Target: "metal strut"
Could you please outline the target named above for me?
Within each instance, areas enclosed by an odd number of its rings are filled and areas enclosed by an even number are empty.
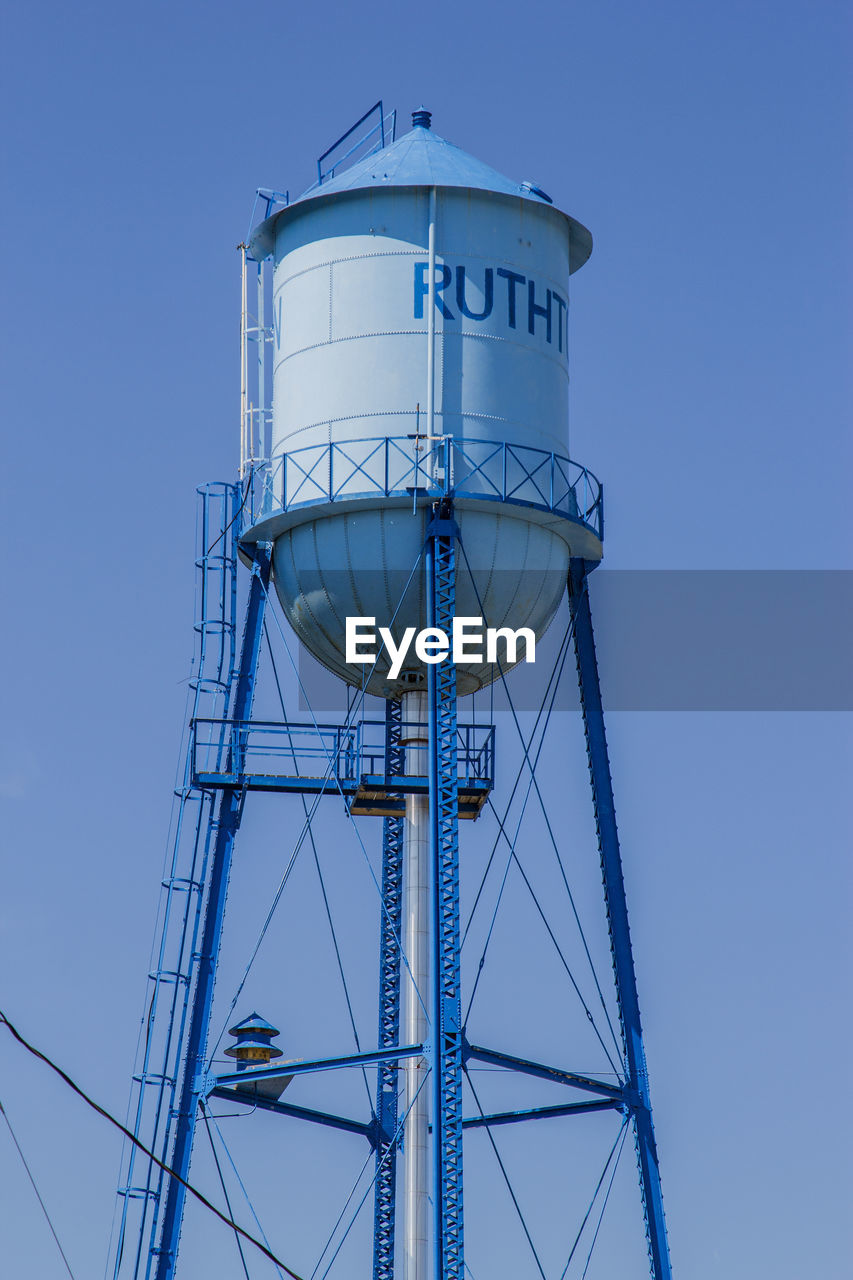
[[[433,1155],[433,1222],[434,1280],[463,1280],[462,1143],[462,1042],[460,986],[460,963],[456,682],[454,663],[446,661],[428,665],[430,859],[432,871],[432,935],[433,969],[431,1024],[432,1131]],[[425,552],[428,626],[450,634],[455,610],[455,546],[458,532],[450,499],[436,503],[428,530]]]
[[[215,837],[209,872],[209,886],[188,1037],[178,1104],[174,1118],[175,1134],[170,1167],[182,1178],[187,1179],[204,1068],[216,970],[234,841],[242,812],[242,793],[237,787],[223,792],[210,820]],[[254,551],[254,559],[231,719],[243,721],[250,719],[254,693],[264,614],[270,577],[270,544],[258,544]],[[173,1280],[185,1197],[185,1187],[175,1178],[169,1178],[159,1243],[152,1246],[152,1262],[156,1262],[156,1280]]]
[[[671,1267],[643,1041],[610,770],[588,592],[586,563],[580,558],[570,561],[569,598],[574,625],[575,650],[605,895],[610,940],[627,1073],[625,1092],[634,1127],[652,1280],[671,1280]]]
[[[379,1048],[387,1048],[398,1044],[400,1023],[402,893],[404,830],[404,817],[385,817],[383,826],[382,911],[380,926]],[[392,1061],[379,1065],[377,1081],[373,1280],[393,1280],[394,1271],[398,1072],[397,1063]],[[404,771],[404,749],[401,742],[402,708],[399,700],[386,702],[385,770],[389,776],[400,777]]]

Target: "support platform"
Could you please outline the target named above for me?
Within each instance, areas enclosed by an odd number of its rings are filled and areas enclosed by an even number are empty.
[[[198,718],[191,723],[192,786],[206,791],[255,791],[342,796],[353,816],[405,817],[405,795],[429,795],[429,777],[400,773],[385,749],[385,722],[366,720],[352,726]],[[494,783],[494,727],[465,724],[456,726],[458,818],[477,819]],[[427,724],[402,723],[401,733],[427,735]]]

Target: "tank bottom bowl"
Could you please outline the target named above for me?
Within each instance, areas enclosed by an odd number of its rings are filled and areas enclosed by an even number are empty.
[[[323,666],[350,685],[386,699],[426,683],[427,666],[416,657],[412,644],[395,679],[390,676],[391,661],[387,652],[379,652],[381,640],[364,649],[378,654],[374,665],[346,662],[346,619],[373,619],[372,628],[389,627],[397,646],[408,626],[419,631],[427,626],[424,549],[429,510],[372,505],[304,519],[275,538],[273,564],[275,586],[285,616],[304,645]],[[456,616],[483,620],[483,628],[532,628],[538,641],[550,624],[565,591],[570,552],[567,539],[574,526],[568,521],[535,522],[507,511],[506,507],[483,509],[481,503],[475,509],[456,507],[455,516],[462,537],[456,555]],[[485,661],[485,644],[482,659],[456,664],[458,694],[472,693],[500,677],[499,666]],[[498,641],[498,657],[505,672],[513,666],[503,641]],[[524,660],[525,646],[520,643],[515,660]]]

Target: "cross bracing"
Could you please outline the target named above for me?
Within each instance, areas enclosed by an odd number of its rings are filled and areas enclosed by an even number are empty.
[[[180,961],[171,963],[161,944],[152,980],[157,999],[149,1001],[137,1095],[157,1095],[156,1136],[169,1164],[188,1170],[194,1128],[222,1114],[256,1116],[270,1126],[292,1122],[366,1145],[359,1172],[306,1274],[353,1274],[350,1249],[360,1230],[373,1259],[373,1277],[394,1276],[395,1166],[404,1117],[397,1087],[402,1062],[419,1054],[427,1060],[433,1101],[434,1199],[437,1279],[477,1274],[477,1240],[469,1209],[465,1247],[462,1240],[463,1145],[466,1197],[487,1156],[495,1166],[495,1197],[503,1195],[534,1275],[584,1275],[602,1246],[602,1228],[628,1123],[636,1133],[653,1277],[669,1275],[649,1104],[632,972],[623,950],[612,944],[618,999],[613,1001],[596,943],[587,937],[574,891],[574,866],[540,764],[552,750],[555,701],[570,643],[577,647],[611,934],[628,931],[613,852],[612,798],[602,738],[584,566],[573,566],[571,615],[535,720],[513,706],[511,681],[500,680],[508,701],[502,729],[516,741],[516,777],[500,779],[491,724],[458,720],[453,690],[436,679],[430,702],[431,777],[403,777],[392,702],[372,771],[364,769],[366,698],[356,696],[343,723],[330,734],[312,713],[295,720],[285,703],[299,671],[276,611],[268,608],[268,571],[262,544],[252,570],[242,657],[216,666],[228,673],[214,713],[196,714],[178,798],[179,826],[194,817],[189,868],[175,858],[165,885],[171,912],[162,938],[178,933]],[[337,1048],[236,1073],[215,1062],[223,1033],[269,950],[281,905],[312,863],[347,1015]],[[298,795],[302,818],[291,817],[280,876],[248,966],[214,1008],[211,984],[221,943],[209,921],[212,906],[221,933],[229,867],[210,877],[218,849],[232,857],[236,834],[258,791]],[[585,1055],[597,1054],[597,1071],[565,1055],[519,1050],[511,1024],[489,1038],[474,1032],[481,1009],[490,1030],[496,1023],[488,979],[498,950],[498,972],[507,970],[505,928],[516,909],[538,929],[537,957],[549,955],[587,1033]],[[399,797],[417,788],[433,797],[437,981],[422,997],[431,1023],[428,1042],[404,1045],[399,1038],[399,975],[406,970],[399,915]],[[612,1110],[619,1113],[589,1191],[559,1257],[538,1239],[536,1198],[524,1187],[525,1171],[506,1135],[605,1121]],[[183,1206],[168,1182],[136,1162],[123,1182],[114,1276],[173,1275]],[[366,1021],[340,904],[328,875],[333,860],[318,831],[318,816],[333,802],[379,909],[379,1020]],[[450,617],[454,576],[469,569],[448,507],[440,511],[422,555],[435,583],[436,617]],[[278,720],[255,718],[251,706],[265,632],[279,697]],[[476,803],[479,871],[466,877],[457,827],[466,794]],[[247,766],[261,734],[275,741],[281,772],[252,772]],[[358,1105],[319,1104],[353,1074],[367,1086]],[[236,1168],[221,1147],[215,1175],[234,1207]],[[369,788],[382,829],[381,850],[358,806]],[[278,1098],[261,1086],[286,1077],[296,1085]],[[258,1263],[235,1248],[236,1262],[255,1275]],[[276,1238],[269,1216],[252,1206],[268,1237]],[[203,757],[209,768],[198,768],[200,725],[204,725]],[[143,1105],[137,1105],[140,1132],[151,1120]],[[543,893],[545,854],[554,872]],[[141,1227],[132,1221],[131,1204],[141,1209]],[[248,1192],[253,1182],[251,1169],[240,1174]],[[279,1256],[288,1256],[286,1242],[274,1239]],[[315,1098],[296,1093],[311,1081]],[[232,490],[229,520],[241,497]],[[175,902],[184,904],[175,929]]]

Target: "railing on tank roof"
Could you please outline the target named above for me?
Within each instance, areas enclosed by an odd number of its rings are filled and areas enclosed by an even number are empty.
[[[335,177],[338,172],[346,167],[382,150],[396,139],[396,109],[385,114],[382,100],[379,100],[319,157],[317,163],[317,180],[304,192],[303,196],[317,189],[327,180]],[[336,154],[370,118],[376,115],[376,122],[364,133],[359,135],[342,154]]]
[[[415,436],[363,438],[304,446],[273,458],[271,465],[252,472],[244,502],[244,530],[263,518],[313,505],[377,497],[410,499],[414,506],[419,498],[450,496],[530,507],[581,523],[599,537],[603,537],[603,497],[601,484],[590,470],[559,454],[529,446],[462,437]]]
[[[334,177],[341,170],[382,150],[396,140],[397,111],[394,109],[385,114],[382,100],[379,100],[345,133],[317,159],[317,179],[298,198],[303,198],[321,186],[325,181]],[[247,244],[251,237],[253,228],[268,217],[276,207],[287,207],[291,203],[289,189],[282,192],[268,188],[257,188],[250,217],[246,238]],[[351,137],[354,133],[375,114],[378,119],[367,131],[359,136],[341,155],[334,155]],[[265,205],[261,217],[257,217],[259,203]],[[329,164],[330,157],[335,157]]]

